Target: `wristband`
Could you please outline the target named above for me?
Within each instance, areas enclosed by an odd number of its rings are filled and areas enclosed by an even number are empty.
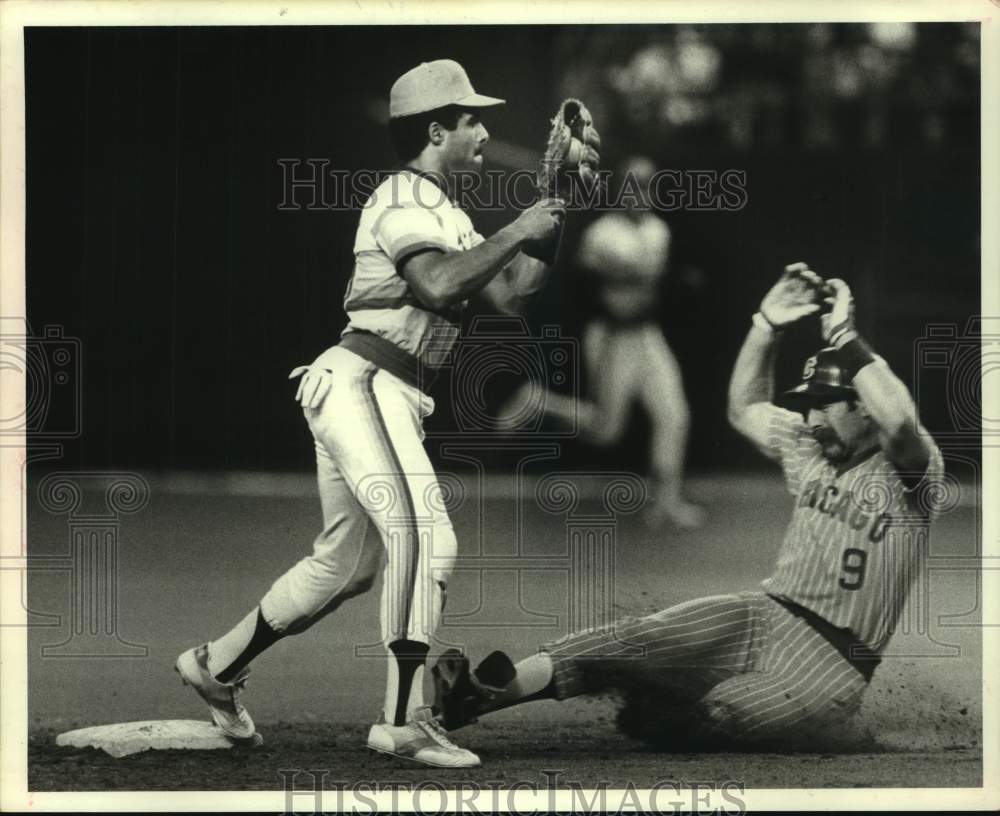
[[[829,344],[839,349],[849,342],[857,338],[859,335],[850,322],[845,321],[831,330],[829,338]]]
[[[753,325],[763,330],[772,335],[777,335],[781,333],[782,329],[770,322],[762,312],[758,311],[753,314],[752,319]]]
[[[860,370],[878,359],[874,352],[858,334],[838,349],[838,354],[842,363],[847,370],[851,381]]]

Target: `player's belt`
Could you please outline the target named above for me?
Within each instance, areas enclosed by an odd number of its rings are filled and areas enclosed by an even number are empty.
[[[339,345],[423,392],[427,393],[439,374],[436,370],[424,364],[415,356],[390,341],[371,332],[360,330],[353,330],[343,335]]]
[[[793,614],[803,619],[822,636],[856,669],[862,674],[866,681],[870,681],[875,669],[880,663],[880,657],[863,643],[848,629],[837,627],[807,608],[786,599],[772,595],[768,596],[780,604]]]

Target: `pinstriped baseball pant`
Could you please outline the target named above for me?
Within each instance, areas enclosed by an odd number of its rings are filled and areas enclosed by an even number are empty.
[[[305,630],[349,598],[369,590],[384,563],[381,615],[383,642],[410,640],[429,644],[437,628],[457,547],[436,475],[423,447],[422,420],[433,411],[433,401],[419,390],[341,347],[332,347],[313,364],[332,371],[332,387],[319,409],[303,409],[316,443],[318,485],[325,525],[313,543],[313,551],[277,579],[260,603],[263,616],[274,630],[291,634]],[[381,545],[365,535],[371,521],[381,536]]]
[[[606,630],[593,630],[571,635],[543,649],[552,656],[557,697],[563,699],[612,687],[660,691],[671,704],[693,706],[700,735],[742,741],[766,741],[843,719],[857,710],[867,684],[863,676],[813,627],[762,592],[748,592],[695,599],[643,618],[622,620]]]

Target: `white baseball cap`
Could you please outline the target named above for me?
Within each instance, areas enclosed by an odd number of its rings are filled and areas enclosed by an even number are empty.
[[[463,67],[454,60],[442,59],[423,63],[405,73],[395,81],[390,92],[390,118],[397,118],[425,112],[451,105],[466,107],[490,107],[505,104],[505,100],[476,93]]]

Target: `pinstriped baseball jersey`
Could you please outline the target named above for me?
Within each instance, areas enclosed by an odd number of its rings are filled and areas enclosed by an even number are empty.
[[[354,245],[355,268],[343,302],[349,321],[344,333],[362,329],[379,335],[414,355],[430,367],[437,367],[444,354],[451,350],[459,334],[459,323],[464,302],[442,313],[434,313],[421,304],[399,271],[402,263],[414,254],[430,249],[446,252],[470,249],[485,240],[474,229],[468,215],[452,203],[443,189],[427,177],[406,170],[391,176],[378,186],[364,205]]]
[[[780,549],[775,572],[761,584],[767,593],[790,600],[814,612],[835,626],[848,629],[876,653],[882,650],[893,632],[908,593],[927,555],[929,525],[933,512],[927,487],[941,482],[944,464],[939,450],[934,445],[924,480],[917,488],[909,491],[881,449],[845,468],[828,462],[800,415],[774,407],[771,423],[770,447],[779,452],[788,488],[796,499],[790,523]]]

